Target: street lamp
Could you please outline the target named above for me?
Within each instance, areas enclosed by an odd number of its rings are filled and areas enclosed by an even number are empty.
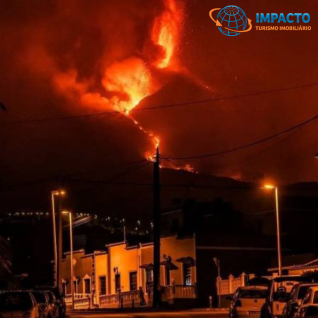
[[[279,206],[278,187],[270,184],[265,184],[263,189],[272,190],[270,189],[275,190],[275,204],[276,216],[276,220],[277,240],[277,245],[278,259],[278,263],[279,277],[283,276],[282,275],[282,265],[281,248],[280,229],[280,223]]]
[[[74,267],[73,260],[73,233],[72,229],[73,227],[72,212],[68,211],[63,211],[62,214],[65,214],[69,216],[70,238],[70,278],[71,286],[72,304],[72,308],[74,311],[74,285],[73,281],[74,271],[73,265]]]
[[[54,255],[54,259],[55,269],[54,278],[55,284],[54,282],[55,288],[58,284],[57,278],[58,264],[57,245],[56,225],[55,212],[55,196],[63,196],[65,195],[65,191],[63,190],[53,190],[55,191],[51,191],[51,195],[52,213],[53,231],[53,235]]]

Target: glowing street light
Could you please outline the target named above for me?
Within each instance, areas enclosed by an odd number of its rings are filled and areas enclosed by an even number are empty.
[[[73,223],[72,212],[68,211],[64,211],[61,213],[69,216],[70,238],[70,278],[71,286],[72,304],[72,308],[74,311],[74,286],[73,282],[74,272],[73,253],[73,233],[72,229],[73,227]]]
[[[265,184],[264,187],[264,189],[274,189],[277,188],[273,185],[269,184]]]
[[[53,232],[53,238],[54,252],[54,256],[55,272],[54,274],[55,288],[58,284],[57,274],[58,268],[58,264],[57,245],[57,236],[56,231],[55,206],[55,196],[63,196],[67,193],[63,190],[53,190],[55,191],[51,191],[51,196],[52,212]]]
[[[277,242],[278,262],[278,267],[279,275],[281,278],[282,274],[282,265],[281,248],[280,229],[280,221],[279,208],[279,204],[278,187],[270,184],[265,184],[263,188],[264,189],[271,190],[275,190],[275,202],[276,220],[276,224],[277,238]]]

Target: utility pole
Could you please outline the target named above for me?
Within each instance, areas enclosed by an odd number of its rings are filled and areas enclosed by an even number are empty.
[[[278,261],[279,277],[283,276],[282,275],[282,262],[281,245],[281,241],[280,226],[280,222],[279,205],[279,201],[278,188],[276,185],[275,190],[275,206],[276,218],[277,236],[277,243],[278,257]]]
[[[60,196],[58,196],[57,205],[57,223],[58,231],[57,242],[58,240],[57,248],[58,252],[57,269],[57,279],[56,286],[57,286],[60,291],[61,289],[61,267],[63,251],[63,244],[62,239],[63,241],[63,237],[62,230],[63,232],[62,224],[61,205],[61,200]]]
[[[57,287],[57,269],[58,259],[57,244],[56,225],[56,221],[55,202],[55,195],[59,192],[57,191],[51,191],[51,197],[52,213],[52,217],[53,233],[53,237],[54,255],[54,269],[55,267],[54,274],[54,287]]]
[[[161,301],[160,278],[160,225],[161,219],[160,196],[160,164],[159,145],[156,149],[156,154],[154,164],[154,172],[153,195],[153,221],[154,243],[154,261],[153,284],[153,308],[159,308]]]
[[[64,186],[63,181],[63,179],[60,179],[60,187],[59,194],[57,202],[57,214],[58,234],[58,250],[57,275],[57,286],[60,291],[61,291],[62,287],[62,281],[61,272],[63,253],[63,230],[62,209],[62,202],[61,195],[62,195],[66,194],[64,190],[62,190]]]

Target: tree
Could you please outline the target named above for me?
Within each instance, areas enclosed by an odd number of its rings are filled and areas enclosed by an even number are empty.
[[[10,247],[8,241],[2,237],[0,237],[0,276],[8,274],[12,273],[11,272],[11,262]]]

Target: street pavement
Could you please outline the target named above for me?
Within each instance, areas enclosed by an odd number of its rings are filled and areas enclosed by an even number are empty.
[[[189,318],[211,317],[216,318],[227,318],[228,314],[228,311],[208,310],[192,310],[188,311],[177,311],[143,312],[107,312],[101,313],[85,312],[81,312],[77,313],[75,312],[68,314],[68,318],[128,318],[171,318],[182,318],[180,317]]]

